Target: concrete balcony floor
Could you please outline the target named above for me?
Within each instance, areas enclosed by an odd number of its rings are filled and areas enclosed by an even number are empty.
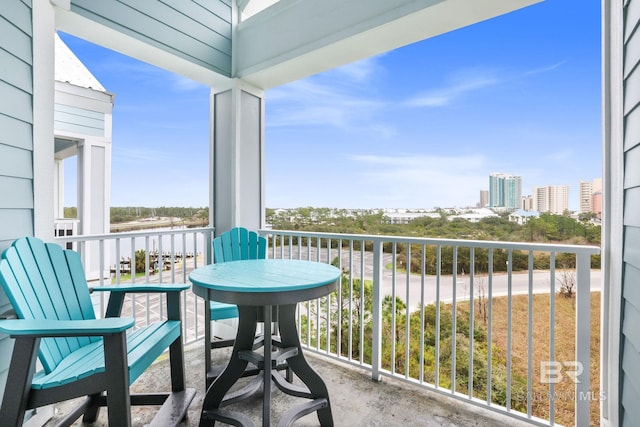
[[[530,426],[531,424],[469,404],[392,379],[384,378],[382,382],[374,383],[365,371],[306,352],[306,357],[311,366],[322,376],[329,390],[334,421],[336,426],[482,426]],[[185,348],[185,363],[187,386],[197,389],[197,394],[190,407],[188,418],[182,425],[187,426],[198,426],[204,390],[204,374],[202,341]],[[132,392],[169,390],[168,356],[163,356],[133,384]],[[274,386],[272,394],[272,425],[276,425],[280,415],[292,406],[305,400],[284,394]],[[256,426],[262,425],[261,392],[251,398],[229,407],[251,416]],[[157,408],[151,407],[138,407],[132,409],[132,421],[134,426],[143,426],[151,421]],[[75,400],[56,405],[53,417],[45,426],[54,426],[79,400]],[[313,413],[298,420],[293,426],[319,426],[318,417]],[[222,363],[230,352],[226,349],[215,350],[215,361]],[[107,412],[103,407],[98,421],[92,426],[107,426],[106,416]],[[83,425],[79,419],[74,425]]]

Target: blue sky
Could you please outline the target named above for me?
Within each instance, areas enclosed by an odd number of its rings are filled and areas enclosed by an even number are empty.
[[[531,194],[533,186],[570,185],[570,209],[578,209],[578,181],[601,177],[601,135],[600,2],[596,0],[548,0],[540,4],[267,91],[265,150],[267,207],[417,208],[474,206],[479,200],[479,191],[488,189],[489,173],[500,172],[522,176],[523,195]],[[209,88],[62,33],[62,38],[108,91],[116,94],[113,122],[112,206],[207,206]],[[66,189],[65,205],[75,204],[75,189]]]

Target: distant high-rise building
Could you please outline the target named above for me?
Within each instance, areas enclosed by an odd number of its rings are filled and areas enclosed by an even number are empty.
[[[593,181],[593,189],[594,193],[597,192],[601,192],[602,190],[602,178],[595,178]]]
[[[526,196],[522,197],[521,209],[525,211],[533,211],[534,209],[533,201],[533,197],[530,195]]]
[[[602,182],[601,178],[597,178],[590,182],[584,181],[580,181],[579,186],[579,213],[593,212],[597,212],[594,208],[594,201],[593,197],[595,193],[600,193],[601,196],[602,188]],[[601,211],[601,201],[598,209]]]
[[[602,218],[602,193],[601,191],[597,191],[593,193],[592,198],[592,205],[591,212],[595,213],[597,218],[600,219]]]
[[[592,206],[593,185],[592,182],[580,181],[579,184],[579,213],[591,212]]]
[[[480,193],[480,199],[478,207],[481,208],[485,208],[489,203],[489,191],[487,190],[481,190]]]
[[[539,187],[534,187],[533,192],[533,205],[534,209],[541,213],[546,212],[561,215],[569,208],[569,185],[564,185],[560,186],[554,185]]]
[[[494,208],[519,209],[521,204],[522,184],[522,180],[520,176],[511,175],[500,173],[492,173],[489,177],[489,207]]]

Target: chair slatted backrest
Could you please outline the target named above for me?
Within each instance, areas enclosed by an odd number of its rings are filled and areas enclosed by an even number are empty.
[[[48,319],[67,320],[96,319],[80,257],[77,252],[62,249],[58,244],[45,243],[35,238],[27,237],[17,240],[3,252],[0,262],[0,282],[18,317],[24,319]],[[70,338],[43,338],[39,350],[39,358],[46,372],[53,370],[62,359],[71,352],[89,343],[101,339],[94,337],[74,337]]]
[[[266,258],[266,248],[267,244],[266,239],[255,232],[241,227],[236,227],[220,235],[213,240],[214,263],[238,260],[255,259],[262,259]]]

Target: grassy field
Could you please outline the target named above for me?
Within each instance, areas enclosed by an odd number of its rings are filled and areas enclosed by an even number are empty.
[[[563,372],[562,380],[554,385],[554,395],[550,394],[549,384],[543,383],[540,377],[540,363],[551,360],[549,341],[551,326],[555,331],[555,361],[575,361],[575,299],[556,294],[555,299],[555,315],[552,323],[550,317],[550,296],[546,294],[534,295],[532,363],[533,368],[532,401],[532,416],[548,419],[550,408],[549,400],[553,400],[555,407],[554,421],[559,424],[574,425],[574,415],[575,395],[574,384],[565,373],[574,369],[568,367]],[[528,344],[528,296],[514,296],[512,302],[512,374],[526,378],[529,349]],[[591,297],[591,344],[590,389],[594,398],[591,401],[591,425],[599,425],[600,396],[599,392],[600,292],[592,292]],[[493,299],[492,340],[492,347],[494,363],[505,363],[508,354],[507,341],[507,297]],[[482,327],[486,332],[488,325],[476,303],[475,318],[476,325]],[[468,316],[468,303],[459,303],[459,310]],[[513,397],[517,399],[523,399],[526,405],[526,395]]]

